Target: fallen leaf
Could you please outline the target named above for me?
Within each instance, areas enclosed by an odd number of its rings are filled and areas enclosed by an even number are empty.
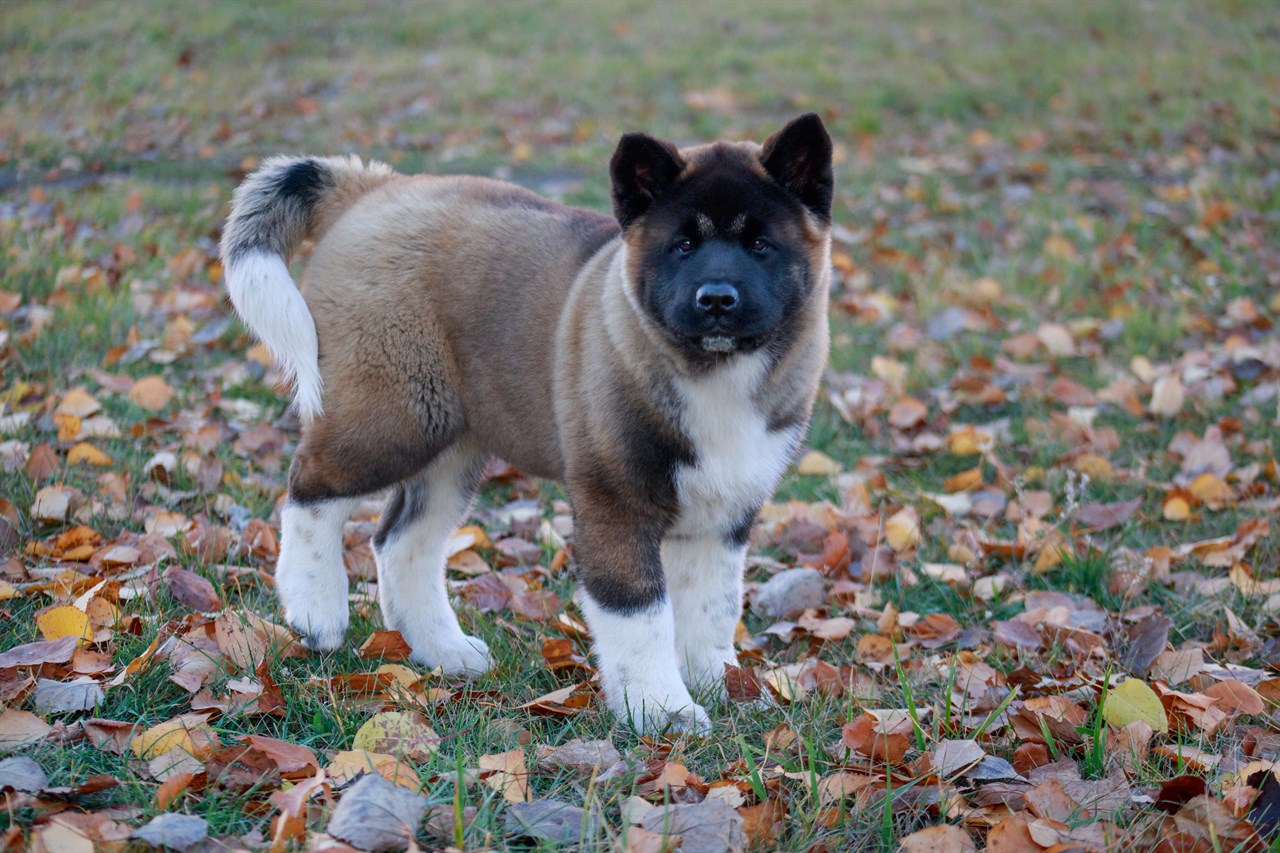
[[[707,799],[700,803],[671,805],[654,809],[645,815],[638,826],[642,829],[666,837],[680,836],[678,850],[682,853],[740,853],[746,849],[747,842],[742,818],[733,808],[716,799]]]
[[[967,740],[942,740],[930,757],[930,761],[936,773],[945,780],[949,780],[962,773],[982,760],[986,754],[976,741],[969,739]]]
[[[103,691],[98,682],[86,676],[67,682],[41,678],[37,681],[34,698],[34,706],[37,713],[42,715],[75,712],[91,710],[103,702],[105,698]]]
[[[184,851],[195,846],[207,837],[207,824],[205,819],[199,816],[177,813],[164,813],[154,818],[131,834],[131,838],[143,841],[155,847],[163,847],[180,851]]]
[[[73,465],[82,463],[97,467],[107,467],[114,464],[114,460],[95,446],[87,442],[81,442],[72,447],[68,452],[67,463]]]
[[[17,667],[40,666],[46,664],[61,664],[70,661],[80,643],[81,634],[69,634],[58,639],[37,641],[13,647],[0,654],[0,669]]]
[[[533,838],[559,846],[573,846],[589,843],[599,833],[600,819],[596,813],[589,814],[581,807],[553,799],[544,799],[512,804],[506,811],[504,819],[505,828],[511,836]]]
[[[13,708],[9,708],[0,713],[0,751],[11,751],[23,746],[39,742],[47,736],[53,728],[30,712]]]
[[[155,375],[151,375],[136,381],[128,392],[129,399],[142,408],[151,411],[157,411],[166,407],[174,396],[174,391],[162,377]]]
[[[1121,728],[1135,721],[1142,721],[1149,725],[1156,731],[1166,734],[1169,730],[1168,718],[1159,696],[1144,682],[1133,677],[1109,690],[1103,705],[1103,715],[1107,722],[1117,727]]]
[[[37,626],[46,640],[56,640],[66,637],[73,637],[85,641],[92,640],[94,631],[86,612],[70,605],[62,605],[48,610],[36,617]]]
[[[7,789],[28,792],[40,791],[47,786],[48,782],[47,776],[40,766],[34,760],[27,756],[13,756],[0,761],[0,791]]]
[[[191,571],[177,566],[170,566],[163,575],[170,593],[176,600],[187,607],[200,612],[215,612],[222,609],[223,604],[210,581]]]
[[[1181,380],[1177,374],[1170,372],[1159,377],[1154,384],[1149,409],[1155,415],[1166,418],[1172,417],[1178,414],[1183,409],[1185,396]]]
[[[531,798],[528,782],[528,773],[525,766],[525,755],[522,749],[515,749],[502,753],[479,756],[478,763],[483,781],[487,786],[500,793],[507,802],[512,803],[528,802]]]
[[[357,653],[362,659],[381,658],[392,661],[398,661],[407,659],[412,649],[399,631],[389,630],[374,631],[370,636],[359,648]]]
[[[917,831],[898,840],[899,850],[903,853],[976,853],[977,847],[973,840],[961,827],[950,824],[940,824]]]
[[[894,551],[901,553],[917,546],[920,541],[919,519],[914,507],[907,506],[899,511],[885,521],[885,534],[887,542]]]
[[[405,711],[389,711],[374,715],[361,726],[353,740],[352,749],[387,754],[417,762],[425,762],[438,750],[440,738],[420,713]]]
[[[1127,632],[1128,643],[1120,657],[1120,662],[1131,674],[1140,679],[1146,677],[1152,664],[1165,649],[1172,624],[1172,620],[1160,614],[1152,614],[1132,625]]]
[[[834,476],[840,474],[843,470],[840,464],[830,457],[820,451],[810,450],[797,462],[797,472],[802,475],[811,476]]]

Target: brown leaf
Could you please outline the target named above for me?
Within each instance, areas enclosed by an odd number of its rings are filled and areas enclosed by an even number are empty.
[[[234,745],[218,750],[206,759],[206,773],[210,783],[234,793],[242,794],[259,785],[274,787],[279,783],[279,771],[273,760],[250,745]]]
[[[1142,498],[1136,498],[1128,501],[1109,503],[1093,503],[1081,505],[1076,512],[1075,519],[1085,527],[1097,531],[1108,529],[1122,525],[1126,521],[1142,506]]]
[[[754,670],[749,667],[736,667],[725,663],[725,680],[727,696],[730,701],[739,703],[752,702],[760,699],[762,694],[760,682]]]
[[[899,850],[903,853],[933,853],[943,851],[950,853],[976,853],[977,848],[973,840],[961,827],[950,824],[939,824],[916,832],[899,839]]]
[[[552,591],[543,589],[533,589],[512,597],[510,604],[512,611],[519,617],[528,621],[543,622],[549,622],[555,620],[561,606],[558,596]]]
[[[376,631],[359,647],[358,654],[362,659],[381,658],[391,661],[399,661],[407,659],[412,650],[399,631],[391,630]]]
[[[176,566],[170,566],[163,575],[170,593],[179,603],[199,612],[212,612],[221,611],[223,604],[212,584],[206,579],[189,570]]]
[[[1162,784],[1154,804],[1156,808],[1171,814],[1177,813],[1189,800],[1207,793],[1209,789],[1203,777],[1190,775],[1181,775],[1168,780]]]
[[[0,752],[6,753],[43,740],[53,730],[50,726],[29,711],[9,708],[0,713]]]
[[[221,654],[242,671],[253,672],[265,658],[267,648],[265,640],[247,624],[240,614],[226,610],[215,619],[216,643]]]
[[[79,644],[79,637],[69,635],[53,640],[42,640],[13,647],[0,654],[0,669],[13,667],[40,666],[46,664],[60,664],[70,661]]]
[[[512,598],[512,590],[495,574],[491,573],[476,577],[466,582],[461,591],[460,597],[482,613],[498,611],[504,609]]]
[[[888,417],[889,423],[899,429],[908,430],[926,421],[928,410],[924,403],[911,396],[903,396],[890,410]]]
[[[244,741],[275,762],[275,766],[286,779],[300,779],[314,775],[320,768],[320,763],[311,749],[295,743],[290,743],[261,735],[247,735]]]
[[[1172,620],[1160,614],[1152,614],[1131,626],[1128,631],[1128,644],[1120,657],[1120,662],[1130,673],[1139,678],[1145,678],[1153,663],[1164,650],[1168,642],[1169,631],[1172,626]]]

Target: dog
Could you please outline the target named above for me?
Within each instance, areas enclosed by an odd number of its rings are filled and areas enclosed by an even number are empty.
[[[462,631],[447,596],[444,549],[451,532],[465,518],[489,460],[498,456],[527,473],[565,483],[573,509],[575,566],[607,706],[638,731],[708,731],[711,721],[690,690],[723,694],[725,665],[734,663],[746,545],[753,520],[801,446],[827,357],[831,211],[834,189],[831,140],[819,116],[807,113],[789,122],[763,143],[722,141],[684,149],[643,133],[623,134],[610,161],[613,216],[562,205],[513,184],[472,176],[408,176],[355,157],[271,157],[236,190],[220,246],[233,308],[291,378],[302,429],[282,508],[276,583],[287,622],[314,651],[341,645],[349,619],[342,551],[342,526],[361,497],[392,490],[373,542],[383,620],[406,638],[413,662],[451,674],[480,675],[491,665],[486,643]],[[315,241],[300,291],[286,265],[303,240]]]

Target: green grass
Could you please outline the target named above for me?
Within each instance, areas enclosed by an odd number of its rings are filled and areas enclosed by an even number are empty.
[[[1219,353],[1233,331],[1220,323],[1233,299],[1247,298],[1274,325],[1280,194],[1273,180],[1280,95],[1274,3],[864,2],[661,4],[559,0],[542,4],[289,4],[9,3],[0,35],[0,290],[20,294],[22,308],[0,316],[0,395],[21,388],[33,421],[0,436],[32,448],[45,442],[66,459],[49,414],[66,390],[83,384],[121,428],[122,438],[94,440],[126,479],[124,505],[93,507],[102,470],[63,464],[46,480],[32,481],[19,460],[0,463],[0,493],[17,511],[17,544],[0,554],[6,577],[51,567],[24,550],[64,529],[35,523],[28,511],[38,489],[53,482],[76,486],[91,500],[87,522],[108,538],[141,528],[154,507],[217,520],[271,519],[296,434],[280,397],[246,355],[251,340],[229,316],[211,264],[232,188],[254,159],[285,150],[381,157],[407,171],[497,173],[577,204],[608,210],[607,160],[620,132],[640,128],[684,143],[723,136],[759,139],[802,110],[822,112],[837,144],[836,248],[857,270],[836,280],[831,371],[870,377],[873,355],[902,361],[905,383],[854,424],[821,399],[807,443],[867,477],[874,511],[911,503],[921,513],[922,545],[864,600],[912,614],[947,613],[968,629],[1016,616],[1027,590],[1050,589],[1090,598],[1112,612],[1154,604],[1173,620],[1172,643],[1213,643],[1227,606],[1264,638],[1276,633],[1265,599],[1149,583],[1134,597],[1111,589],[1117,554],[1231,535],[1243,521],[1271,515],[1277,484],[1260,474],[1252,499],[1176,524],[1161,517],[1163,494],[1180,467],[1168,448],[1179,434],[1223,426],[1235,469],[1278,456],[1275,401],[1244,404],[1241,396],[1276,376],[1242,379],[1219,398],[1197,397],[1169,421],[1101,403],[1093,428],[1114,430],[1113,477],[1084,483],[1069,474],[1076,439],[1039,428],[1067,410],[1043,390],[1059,376],[1101,393],[1140,355],[1156,365]],[[716,738],[668,741],[671,757],[710,782],[729,776],[790,801],[782,835],[762,848],[892,849],[902,835],[942,819],[908,782],[839,804],[836,826],[823,824],[811,781],[844,765],[840,728],[867,707],[930,707],[917,732],[928,749],[940,737],[980,737],[989,753],[1009,758],[1019,744],[993,709],[1024,700],[1001,691],[982,711],[951,702],[958,648],[913,648],[884,672],[857,667],[856,690],[770,707],[715,706]],[[463,849],[506,846],[503,800],[484,784],[458,788],[459,769],[520,744],[533,765],[536,746],[603,737],[640,761],[662,755],[597,706],[569,719],[536,716],[516,706],[572,682],[545,669],[537,649],[555,628],[461,608],[463,627],[489,642],[497,668],[428,716],[444,740],[437,755],[416,768],[430,804],[475,808],[454,839]],[[1032,488],[1051,493],[1049,525],[1079,546],[1056,568],[1037,574],[1033,558],[979,559],[969,577],[1006,574],[1010,587],[989,604],[921,573],[921,562],[952,562],[957,541],[1014,541],[1018,526],[1003,515],[953,518],[920,497],[979,461],[906,445],[886,419],[901,390],[927,403],[931,429],[1008,420],[1008,434],[981,465],[989,487],[1005,466],[1019,483],[999,486],[1010,501]],[[283,717],[223,715],[211,723],[224,742],[252,732],[307,745],[318,753],[349,748],[359,726],[383,705],[326,691],[324,678],[377,668],[351,649],[270,663],[285,700]],[[74,743],[30,750],[57,786],[106,772],[123,783],[78,804],[89,811],[120,805],[154,815],[156,784],[135,761]],[[94,715],[150,725],[189,710],[190,698],[158,663],[111,691]],[[153,453],[189,447],[192,428],[211,418],[227,427],[211,451],[226,472],[219,503],[183,471],[162,488],[142,472]],[[599,787],[563,774],[533,777],[534,796],[599,804],[612,838],[623,833],[617,807],[638,788],[639,768]],[[247,807],[256,799],[208,789],[170,807],[206,816],[213,836],[269,831],[268,814]],[[236,400],[252,403],[287,432],[282,456],[266,464],[234,450]],[[108,647],[117,666],[137,656],[170,621],[191,616],[159,586],[132,635],[118,632]],[[876,619],[856,610],[857,630],[843,641],[767,645],[767,660],[853,664],[858,635],[876,632]],[[975,652],[999,671],[1088,672],[1063,646],[1030,655],[978,642]],[[1077,355],[1017,357],[1001,345],[1050,321],[1079,328]],[[280,617],[271,590],[253,582],[232,588],[193,554],[173,561],[211,579],[230,608]],[[39,638],[33,617],[55,599],[42,593],[0,603],[0,650]],[[1076,531],[1067,505],[1138,498],[1142,508],[1122,526],[1094,533]],[[843,504],[851,480],[789,474],[776,499]],[[178,393],[163,413],[147,413],[113,387],[156,372]],[[932,341],[928,321],[956,305],[977,309],[989,327]],[[1280,531],[1273,528],[1244,557],[1256,577],[1273,580],[1280,565]],[[1094,704],[1088,742],[1070,753],[1088,777],[1104,775],[1103,735]],[[524,493],[525,485],[491,483],[477,503],[476,518]],[[958,377],[1003,389],[1001,403],[959,399]],[[354,645],[382,625],[374,605],[353,611]],[[1134,783],[1155,784],[1179,770],[1162,758],[1145,764]],[[796,748],[768,751],[765,735],[783,724],[799,733]],[[1239,747],[1231,730],[1205,743],[1188,734],[1175,741],[1226,753]],[[196,339],[168,358],[163,341],[187,320]],[[994,277],[1004,296],[977,307],[972,282]],[[758,553],[789,563],[797,556],[759,536]],[[1078,254],[1059,258],[1045,247],[1051,234],[1067,238]],[[565,571],[545,582],[566,602],[574,585]],[[564,490],[541,483],[536,494],[547,514]],[[1259,347],[1275,332],[1262,325],[1235,332]],[[1231,205],[1223,222],[1201,226],[1213,202]],[[1254,652],[1223,650],[1224,661],[1259,666]],[[772,621],[748,610],[745,628],[758,637]],[[0,826],[28,826],[35,812],[0,815]],[[874,559],[872,545],[851,534],[856,560]],[[852,309],[874,295],[883,317]],[[1184,559],[1174,571],[1222,574]],[[223,563],[257,566],[254,558],[232,554]]]

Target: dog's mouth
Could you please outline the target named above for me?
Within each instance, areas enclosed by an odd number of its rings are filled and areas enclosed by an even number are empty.
[[[701,346],[704,351],[716,353],[725,353],[732,352],[738,349],[739,344],[738,339],[729,336],[717,335],[711,335],[701,338]]]
[[[699,337],[694,340],[703,352],[715,354],[725,354],[737,352],[751,352],[759,348],[764,340],[765,336],[741,336],[719,335],[712,334]]]

